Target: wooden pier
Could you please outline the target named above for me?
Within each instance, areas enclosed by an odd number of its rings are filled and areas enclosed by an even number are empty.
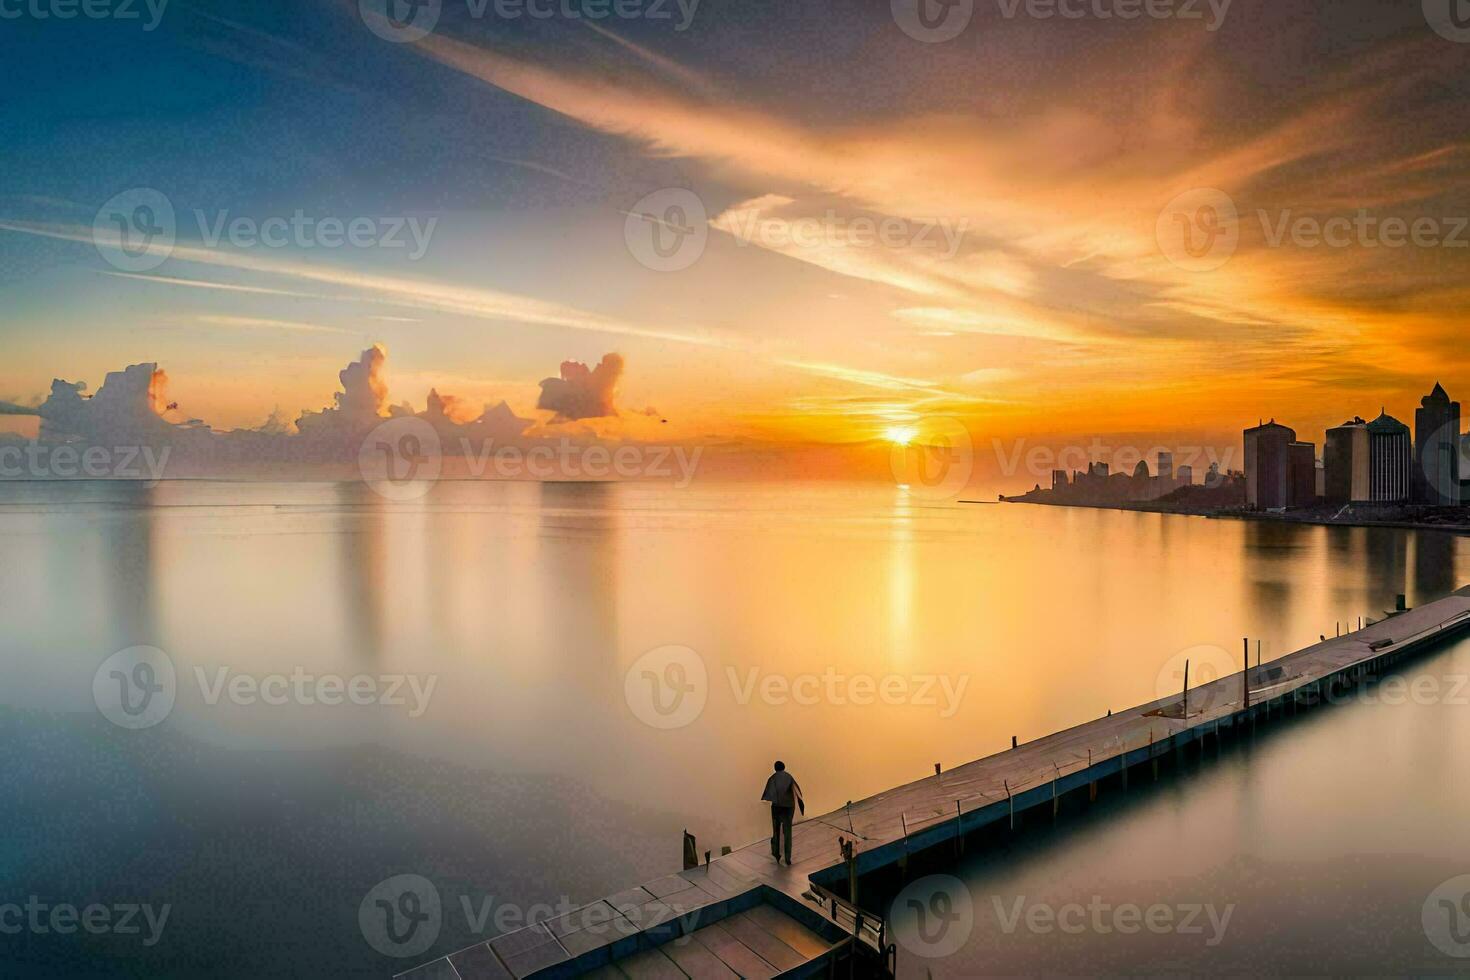
[[[614,978],[798,977],[826,973],[837,959],[852,958],[862,973],[892,971],[892,951],[883,921],[850,901],[857,877],[947,844],[959,852],[967,834],[1004,822],[1012,827],[1031,810],[1055,816],[1059,801],[1073,793],[1095,794],[1098,782],[1119,775],[1126,787],[1129,770],[1286,712],[1323,704],[1406,658],[1470,628],[1469,588],[1272,661],[1225,678],[1059,732],[803,821],[794,828],[794,865],[776,865],[764,839],[702,865],[625,891],[565,915],[490,940],[399,975],[406,980],[538,980],[591,974]]]

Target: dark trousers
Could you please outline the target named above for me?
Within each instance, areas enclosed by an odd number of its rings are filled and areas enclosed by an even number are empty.
[[[771,811],[772,826],[771,849],[771,854],[779,860],[782,855],[780,847],[780,841],[784,830],[785,856],[789,862],[792,858],[792,846],[794,807],[772,806]]]

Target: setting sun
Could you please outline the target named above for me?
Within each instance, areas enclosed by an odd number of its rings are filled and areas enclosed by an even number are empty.
[[[918,433],[914,426],[893,426],[885,430],[885,437],[895,444],[905,446],[911,443]]]

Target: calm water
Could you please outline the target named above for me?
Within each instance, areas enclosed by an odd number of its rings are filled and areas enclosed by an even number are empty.
[[[1262,639],[1267,660],[1392,605],[1396,592],[1417,604],[1470,581],[1470,541],[1440,534],[1280,526],[1098,511],[923,503],[890,488],[662,488],[633,485],[441,484],[421,503],[388,504],[360,485],[164,484],[152,488],[111,484],[0,484],[1,746],[0,903],[170,907],[163,928],[132,934],[27,930],[3,937],[10,970],[51,975],[381,976],[517,924],[534,906],[589,900],[677,868],[684,827],[707,848],[761,837],[760,787],[773,757],[786,759],[816,813],[927,773],[1172,690],[1182,650],[1202,670],[1229,668],[1243,635]],[[938,974],[1190,970],[1452,969],[1419,927],[1422,901],[1439,881],[1470,869],[1470,791],[1460,790],[1466,710],[1442,703],[1338,708],[1158,792],[1140,793],[1063,837],[1019,845],[1013,860],[962,867],[976,910],[972,939],[947,960],[905,962]],[[1219,946],[1180,937],[1005,934],[988,896],[1061,904],[1096,894],[1118,901],[1237,903]],[[408,873],[431,881],[443,905],[430,951],[398,960],[374,949],[359,926],[359,905],[379,881]],[[175,679],[172,709],[137,731],[113,723],[121,685],[167,673]],[[103,661],[138,644],[163,650],[143,676]],[[1470,650],[1461,647],[1413,669],[1443,676],[1470,672]]]

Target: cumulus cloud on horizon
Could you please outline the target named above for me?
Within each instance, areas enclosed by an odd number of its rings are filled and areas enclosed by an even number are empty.
[[[504,401],[478,410],[464,399],[432,389],[422,412],[405,403],[391,404],[387,372],[388,350],[374,343],[337,374],[341,386],[330,407],[302,411],[294,421],[278,408],[258,427],[223,431],[212,429],[203,420],[186,418],[166,394],[168,376],[154,363],[141,363],[108,374],[94,396],[86,396],[86,383],[54,379],[48,397],[33,409],[11,402],[0,402],[0,414],[36,415],[40,418],[39,442],[105,447],[144,446],[170,449],[178,469],[191,474],[248,464],[345,463],[355,460],[367,434],[387,419],[416,418],[429,423],[439,435],[446,455],[473,452],[488,444],[530,446],[540,438],[531,433],[537,421],[521,417]],[[617,416],[613,398],[625,364],[620,354],[607,354],[595,369],[573,361],[562,364],[560,378],[544,380],[539,407],[555,412],[557,420]]]
[[[593,418],[615,417],[619,414],[615,403],[618,385],[624,370],[624,359],[619,353],[608,353],[594,369],[581,362],[567,361],[561,364],[559,377],[540,381],[541,391],[536,408],[555,412],[554,421],[575,421]]]

